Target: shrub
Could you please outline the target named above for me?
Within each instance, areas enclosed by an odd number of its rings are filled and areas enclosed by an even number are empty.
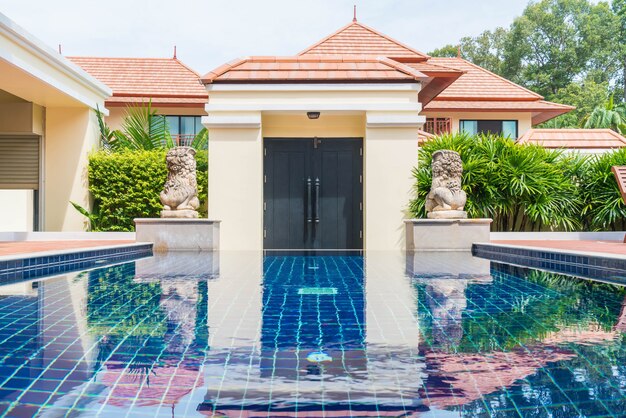
[[[581,187],[585,205],[582,212],[585,217],[585,228],[591,230],[617,230],[622,231],[626,229],[626,207],[611,169],[612,166],[626,166],[626,147],[611,152],[592,156],[581,177]]]
[[[584,158],[554,150],[548,150],[540,146],[516,144],[509,139],[493,136],[471,136],[464,134],[439,136],[425,143],[419,152],[419,164],[415,171],[417,198],[411,202],[411,212],[416,217],[426,217],[424,204],[431,185],[431,157],[434,152],[441,149],[449,149],[459,152],[463,161],[463,187],[468,197],[466,210],[471,218],[488,217],[494,219],[492,230],[503,231],[575,230],[581,227],[582,196],[577,185],[580,168],[586,163]]]
[[[134,231],[133,218],[159,217],[162,206],[159,199],[159,195],[163,188],[167,175],[167,170],[165,160],[166,150],[151,150],[149,151],[127,151],[112,153],[102,151],[92,154],[89,159],[89,168],[88,172],[89,188],[94,200],[91,217],[91,229],[95,231]],[[196,155],[199,198],[201,202],[200,215],[206,215],[208,170],[207,153],[199,150]]]

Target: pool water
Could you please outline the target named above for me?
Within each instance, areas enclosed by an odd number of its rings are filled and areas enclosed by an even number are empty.
[[[376,253],[345,255],[270,255],[225,253],[209,255],[173,254],[30,282],[0,286],[0,415],[10,417],[136,417],[146,416],[287,417],[574,417],[626,417],[626,291],[624,287],[494,263],[462,254],[405,255]]]

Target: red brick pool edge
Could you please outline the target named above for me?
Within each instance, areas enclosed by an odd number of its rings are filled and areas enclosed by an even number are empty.
[[[44,252],[88,248],[93,248],[129,244],[135,242],[132,240],[69,240],[65,241],[27,241],[5,242],[0,242],[0,256],[6,256]]]

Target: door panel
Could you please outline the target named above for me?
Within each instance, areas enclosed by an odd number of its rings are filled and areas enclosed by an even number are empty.
[[[305,173],[310,171],[310,151],[312,144],[306,141],[292,140],[282,140],[278,142],[267,142],[266,147],[265,172],[265,247],[277,249],[294,248],[307,248],[308,233],[305,216],[305,208],[307,196],[305,196]]]
[[[278,139],[265,139],[265,179],[264,248],[269,249],[362,249],[362,189],[361,178],[362,172],[361,139],[298,139],[294,140]]]

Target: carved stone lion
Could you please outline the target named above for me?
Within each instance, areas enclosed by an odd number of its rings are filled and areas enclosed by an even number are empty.
[[[432,157],[432,184],[431,189],[426,199],[425,206],[428,218],[441,219],[460,219],[467,218],[467,214],[463,209],[467,199],[466,194],[461,187],[461,178],[463,170],[461,157],[457,152],[449,150],[441,150],[435,152]]]
[[[199,207],[199,200],[197,196],[196,164],[195,157],[196,151],[192,148],[188,147],[176,147],[169,150],[166,157],[166,162],[168,170],[168,174],[164,189],[160,195],[161,202],[164,206],[160,216],[163,218],[197,218],[199,213],[195,210]]]

